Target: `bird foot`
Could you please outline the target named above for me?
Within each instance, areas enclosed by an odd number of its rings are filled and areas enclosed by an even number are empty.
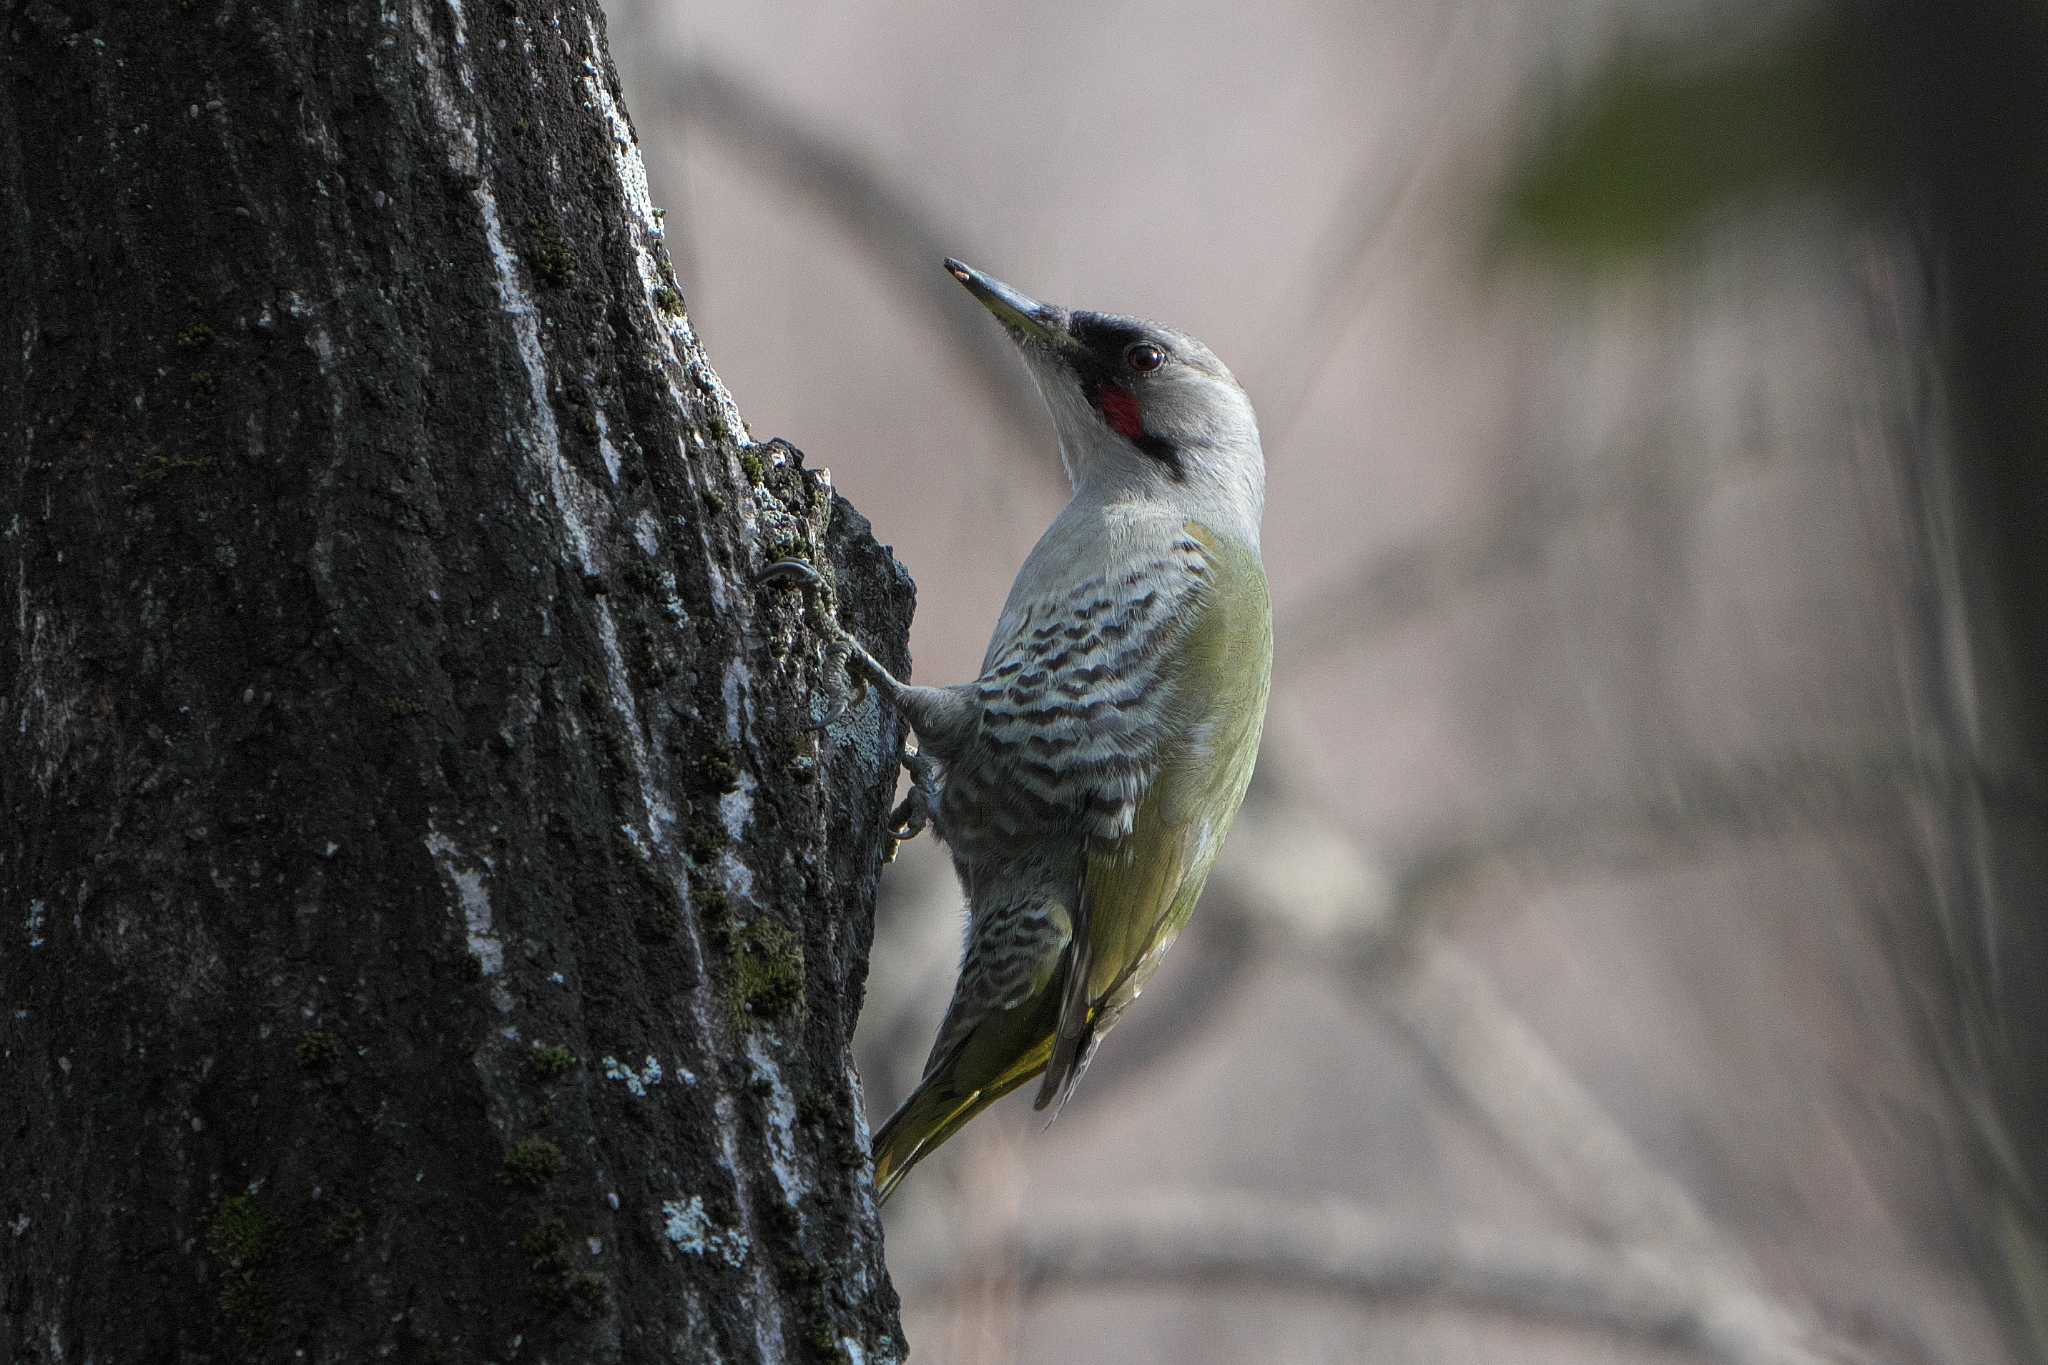
[[[872,685],[879,688],[892,703],[903,691],[903,686],[827,612],[820,612],[821,623],[828,637],[825,649],[826,716],[809,727],[811,731],[823,731],[839,721]],[[906,746],[901,761],[913,780],[911,790],[890,815],[888,831],[894,845],[909,841],[932,825],[938,811],[941,786],[935,761],[915,748]],[[812,589],[823,588],[824,581],[814,566],[802,560],[786,559],[769,564],[754,577],[759,585],[792,584]]]
[[[891,814],[888,834],[898,844],[912,840],[932,825],[939,807],[940,788],[935,761],[917,749],[907,748],[902,757],[902,764],[912,777],[912,788]]]
[[[837,678],[851,672],[865,685],[877,686],[893,703],[903,691],[903,686],[863,645],[841,626],[829,611],[820,611],[820,623],[832,640],[828,650],[828,672]],[[802,560],[785,559],[771,563],[756,575],[756,584],[796,584],[813,589],[822,589],[825,581],[814,566]],[[831,717],[835,720],[845,711],[843,707]]]
[[[821,610],[816,615],[828,638],[825,650],[824,677],[826,707],[824,715],[806,727],[807,734],[824,732],[840,721],[866,692],[866,679],[847,666],[855,657],[865,653],[832,616],[829,610]],[[801,559],[782,559],[769,564],[754,576],[756,586],[792,585],[811,590],[824,588],[824,579],[813,565]]]

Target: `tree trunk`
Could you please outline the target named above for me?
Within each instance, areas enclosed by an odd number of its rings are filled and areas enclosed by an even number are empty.
[[[1886,88],[1931,279],[1945,311],[1944,353],[1954,404],[1954,454],[1941,439],[1924,439],[1918,480],[1936,585],[1923,609],[1930,654],[1941,659],[1939,737],[2008,777],[2009,799],[1957,801],[1941,813],[1946,855],[1929,898],[1941,932],[1953,1020],[1939,1038],[1962,1112],[1976,1131],[1976,1183],[1967,1208],[1985,1280],[2003,1299],[2017,1357],[2048,1360],[2048,998],[2040,987],[2048,962],[2048,822],[2041,805],[2042,776],[2048,767],[2048,521],[2048,249],[2048,140],[2048,14],[2025,0],[1954,7],[1921,1],[1886,9]]]
[[[851,628],[901,666],[911,585],[857,515],[784,444],[754,445],[692,334],[590,0],[279,6],[230,1],[13,0],[0,53],[0,186],[7,238],[0,295],[0,578],[11,601],[0,637],[0,1134],[0,1343],[9,1361],[891,1360],[903,1352],[868,1182],[865,1120],[847,1046],[859,1005],[899,729],[869,698],[823,735],[808,728],[826,663],[803,595],[751,586],[764,561],[795,554],[827,566]]]

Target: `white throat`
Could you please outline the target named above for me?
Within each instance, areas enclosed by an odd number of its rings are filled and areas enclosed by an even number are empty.
[[[1258,434],[1246,408],[1243,422],[1199,430],[1184,435],[1178,477],[1167,465],[1142,453],[1105,426],[1074,385],[1033,365],[1028,367],[1053,416],[1059,437],[1060,456],[1078,507],[1117,508],[1131,514],[1152,512],[1176,522],[1193,520],[1258,552],[1264,504],[1264,461]]]

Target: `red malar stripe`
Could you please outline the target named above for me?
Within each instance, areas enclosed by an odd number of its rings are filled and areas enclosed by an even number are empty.
[[[1133,441],[1139,440],[1144,434],[1139,401],[1133,393],[1120,387],[1105,384],[1099,392],[1099,405],[1109,426],[1119,434]]]

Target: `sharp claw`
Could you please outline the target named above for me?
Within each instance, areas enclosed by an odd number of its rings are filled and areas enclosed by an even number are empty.
[[[899,843],[906,842],[916,837],[928,826],[928,818],[924,812],[922,798],[906,797],[891,814],[888,834]]]
[[[846,716],[852,708],[852,701],[849,696],[841,695],[837,704],[826,717],[807,725],[805,733],[824,733]]]
[[[755,584],[764,586],[787,583],[801,583],[807,586],[820,586],[822,580],[816,569],[808,562],[798,559],[783,559],[769,564],[755,575]]]
[[[801,559],[785,558],[769,564],[755,574],[753,581],[758,587],[792,584],[810,588],[823,587],[823,580],[815,566]],[[826,731],[850,711],[854,698],[842,684],[835,686],[828,684],[828,697],[835,703],[824,717],[806,726],[804,732],[814,734]],[[826,668],[828,679],[843,675],[846,669],[847,650],[843,645],[827,654]],[[844,639],[844,632],[828,620],[826,624],[831,635]],[[861,685],[864,692],[866,684],[863,678]]]
[[[889,844],[887,861],[892,861],[902,845],[914,839],[928,828],[930,823],[921,801],[914,797],[905,799],[892,814],[886,832]]]
[[[937,778],[931,758],[912,748],[903,754],[902,763],[912,776],[912,788],[890,815],[889,834],[899,843],[909,840],[931,827],[938,806],[939,794]]]

